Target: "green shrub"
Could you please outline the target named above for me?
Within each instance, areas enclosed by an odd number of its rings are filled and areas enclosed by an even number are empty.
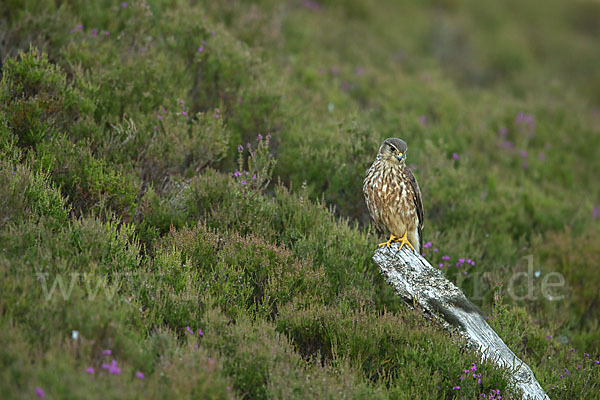
[[[3,69],[2,80],[0,84],[0,110],[7,120],[8,127],[18,139],[20,145],[26,147],[35,145],[45,138],[50,138],[60,132],[68,130],[74,125],[80,123],[80,114],[87,112],[93,106],[67,83],[65,74],[56,65],[49,63],[47,55],[39,52],[33,47],[28,52],[19,54],[19,60],[9,59]]]
[[[147,1],[111,2],[14,0],[0,3],[2,50],[0,65],[0,369],[0,388],[7,398],[31,398],[39,386],[48,397],[205,398],[477,398],[499,389],[503,398],[514,398],[503,372],[478,361],[478,355],[464,350],[462,342],[406,307],[381,276],[370,258],[378,241],[360,193],[364,174],[385,137],[402,137],[409,145],[408,161],[420,183],[425,203],[425,255],[490,315],[490,323],[516,354],[531,366],[544,389],[554,398],[596,398],[599,378],[594,261],[597,257],[599,147],[597,69],[600,62],[590,23],[598,7],[551,0],[540,2],[483,3],[471,0],[402,4],[393,1],[361,2],[355,0],[227,2]],[[542,276],[555,271],[565,276],[562,301],[511,299],[506,290],[513,273],[524,271],[522,256],[534,255],[534,289],[539,295]],[[515,293],[528,291],[526,279],[515,281]],[[101,367],[117,360],[120,375]],[[483,382],[466,373],[474,362]]]

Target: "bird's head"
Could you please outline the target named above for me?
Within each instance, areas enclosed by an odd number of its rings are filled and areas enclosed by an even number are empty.
[[[402,140],[397,138],[388,138],[383,143],[379,150],[378,158],[386,162],[404,165],[406,158],[407,147],[406,143]]]

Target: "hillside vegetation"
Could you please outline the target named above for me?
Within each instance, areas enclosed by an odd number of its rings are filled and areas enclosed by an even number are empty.
[[[385,137],[401,137],[409,144],[408,161],[421,185],[425,209],[425,254],[489,316],[489,323],[531,369],[552,399],[597,399],[600,395],[600,219],[600,53],[598,47],[600,5],[594,0],[481,2],[474,0],[419,1],[297,0],[213,1],[9,0],[0,2],[0,390],[3,398],[230,398],[499,399],[520,398],[507,387],[507,372],[480,361],[480,355],[464,350],[464,343],[401,302],[380,276],[370,256],[382,238],[372,229],[361,192],[363,176]],[[557,282],[561,275],[565,283],[544,292],[541,281]]]

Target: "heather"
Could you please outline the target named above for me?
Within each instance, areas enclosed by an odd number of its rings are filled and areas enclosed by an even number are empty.
[[[401,137],[409,144],[408,159],[422,188],[425,210],[425,256],[483,310],[493,328],[532,369],[551,399],[598,398],[600,377],[599,276],[596,272],[600,251],[600,186],[596,177],[600,164],[600,54],[596,49],[600,8],[593,0],[567,4],[558,0],[488,4],[468,0],[398,4],[392,1],[361,2],[356,0],[212,2],[162,1],[13,1],[0,3],[0,189],[0,387],[5,398],[433,398],[520,398],[507,385],[507,372],[482,362],[478,354],[464,349],[464,342],[398,299],[381,277],[370,256],[381,238],[370,224],[361,190],[364,174],[385,137]],[[554,272],[564,277],[564,284],[544,291],[543,280],[558,281]]]

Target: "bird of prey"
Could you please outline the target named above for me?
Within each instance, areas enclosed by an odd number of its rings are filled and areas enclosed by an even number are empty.
[[[406,159],[407,145],[403,140],[396,138],[387,138],[380,148],[375,161],[368,170],[363,185],[363,191],[369,212],[374,221],[377,228],[390,236],[389,241],[379,244],[379,248],[386,244],[389,248],[392,242],[400,242],[399,251],[406,244],[418,253],[422,250],[423,239],[422,232],[424,224],[424,214],[421,193],[416,179],[411,170],[405,163]]]

